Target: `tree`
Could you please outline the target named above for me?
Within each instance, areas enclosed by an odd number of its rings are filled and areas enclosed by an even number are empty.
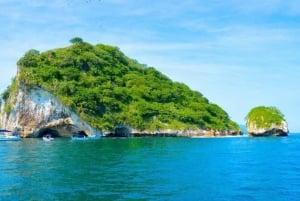
[[[75,37],[70,40],[70,41],[72,44],[83,43],[83,39],[79,37]]]
[[[37,65],[37,57],[40,53],[39,51],[34,49],[31,49],[25,53],[24,57],[17,62],[17,64],[23,66],[27,66],[36,67]]]

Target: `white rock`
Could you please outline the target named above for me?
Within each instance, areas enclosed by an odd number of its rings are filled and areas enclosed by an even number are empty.
[[[41,130],[49,129],[58,132],[60,136],[70,136],[73,132],[80,131],[84,131],[88,135],[102,135],[101,131],[97,130],[81,119],[78,115],[73,112],[68,108],[61,104],[55,96],[48,92],[42,89],[38,88],[34,88],[30,90],[26,90],[21,86],[17,94],[11,113],[7,115],[4,111],[5,102],[2,103],[1,108],[0,119],[0,123],[2,127],[10,130],[17,128],[21,130],[21,135],[25,137],[33,135],[34,136],[39,135]]]

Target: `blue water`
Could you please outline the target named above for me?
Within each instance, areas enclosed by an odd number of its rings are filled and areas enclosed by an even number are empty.
[[[0,142],[0,200],[130,200],[199,200],[203,201],[226,200],[240,200],[244,201],[265,200],[277,201],[282,200],[300,200],[300,135],[292,134],[288,137],[268,138],[250,138],[246,137],[232,138],[206,138],[200,139],[178,138],[148,138],[102,139],[97,141],[83,142],[75,142],[68,139],[57,139],[52,142],[45,142],[40,139],[24,139],[19,142]]]

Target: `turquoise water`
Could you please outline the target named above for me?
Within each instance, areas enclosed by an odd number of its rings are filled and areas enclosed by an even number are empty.
[[[261,200],[286,200],[291,201],[300,199],[300,135],[292,134],[288,137],[270,138],[249,138],[245,137],[233,138],[213,138],[199,139],[177,138],[156,138],[104,139],[86,142],[82,141],[76,142],[66,139],[57,139],[52,142],[45,142],[40,139],[24,139],[19,142],[0,142],[0,200],[201,200],[205,201],[224,200],[240,200],[244,201]]]

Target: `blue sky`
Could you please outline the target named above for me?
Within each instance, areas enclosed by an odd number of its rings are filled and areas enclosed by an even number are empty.
[[[0,39],[0,70],[1,74],[0,87],[1,92],[10,84],[12,78],[16,73],[16,62],[28,49],[36,49],[42,51],[54,48],[68,46],[71,38],[78,36],[93,44],[102,43],[117,46],[128,56],[137,60],[141,63],[154,67],[168,76],[173,80],[185,83],[192,89],[199,91],[211,101],[225,109],[233,120],[239,123],[244,123],[244,118],[251,108],[259,105],[274,106],[278,107],[287,119],[291,132],[300,131],[300,106],[300,92],[299,88],[300,74],[300,2],[296,0],[254,0],[250,1],[232,0],[187,0],[183,1],[175,0],[154,1],[146,0],[43,0],[0,0],[0,22],[1,26]]]

